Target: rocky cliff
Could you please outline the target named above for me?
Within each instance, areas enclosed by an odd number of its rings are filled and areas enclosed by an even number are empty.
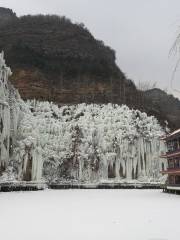
[[[49,100],[61,103],[71,103],[90,102],[103,103],[110,102],[134,104],[135,100],[138,102],[138,98],[136,94],[136,89],[132,81],[127,80],[125,76],[117,66],[115,62],[115,52],[101,41],[96,40],[89,31],[85,28],[83,24],[74,24],[68,19],[64,17],[52,16],[26,16],[14,19],[14,21],[7,21],[7,24],[0,27],[1,34],[0,37],[0,48],[5,51],[8,64],[10,65],[14,73],[11,80],[15,86],[19,89],[21,96],[25,99],[34,99]]]
[[[12,67],[13,75],[10,80],[19,91],[23,99],[33,99],[53,101],[59,104],[95,103],[109,103],[125,104],[130,107],[144,111],[150,115],[155,115],[164,126],[164,120],[169,120],[169,125],[172,129],[180,127],[180,115],[175,113],[175,118],[167,118],[171,113],[164,112],[157,104],[154,105],[151,97],[146,97],[142,91],[138,91],[134,83],[126,78],[122,71],[118,68],[115,62],[115,52],[101,41],[95,39],[83,24],[75,24],[65,17],[52,16],[46,15],[16,17],[12,10],[0,8],[0,18],[4,20],[0,26],[0,49],[5,51],[7,62]]]
[[[82,104],[60,107],[52,103],[47,102],[31,101],[24,102],[11,84],[9,83],[8,78],[11,74],[10,70],[6,65],[2,53],[0,56],[0,182],[14,181],[18,182],[25,181],[32,181],[39,182],[44,179],[47,183],[56,183],[69,181],[69,180],[80,183],[84,182],[89,183],[105,181],[109,180],[121,182],[138,182],[162,181],[160,171],[166,167],[166,161],[158,158],[165,150],[165,146],[159,137],[164,133],[156,118],[148,116],[138,110],[131,110],[125,105],[121,106],[114,104]]]
[[[151,101],[152,109],[156,112],[165,117],[168,122],[171,123],[172,127],[175,128],[176,128],[180,127],[180,101],[179,99],[174,97],[173,95],[169,94],[162,90],[157,88],[155,88],[144,92],[145,98]]]

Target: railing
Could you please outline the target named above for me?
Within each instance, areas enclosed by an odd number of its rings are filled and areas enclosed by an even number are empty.
[[[177,166],[173,168],[172,167],[170,168],[171,167],[167,168],[167,171],[171,171],[175,170],[173,171],[180,170],[180,166],[177,167]]]
[[[167,183],[166,185],[172,187],[180,187],[180,183],[176,184],[171,184]]]
[[[167,186],[165,187],[168,187],[177,188],[175,187],[180,188],[180,183],[175,184],[169,183],[164,184]]]
[[[167,150],[166,155],[171,154],[178,153],[179,152],[180,154],[180,148],[170,151],[168,151]]]

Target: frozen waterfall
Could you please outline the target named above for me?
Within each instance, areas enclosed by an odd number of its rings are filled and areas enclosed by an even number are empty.
[[[0,56],[0,179],[9,167],[16,180],[21,181],[40,181],[44,179],[49,182],[75,181],[80,182],[123,181],[127,182],[136,181],[160,181],[161,177],[160,170],[166,169],[166,161],[160,158],[161,153],[165,151],[165,147],[164,143],[160,141],[160,136],[163,135],[163,130],[155,118],[137,110],[131,110],[126,105],[121,106],[109,104],[104,105],[88,104],[83,104],[60,107],[52,103],[46,102],[30,101],[24,102],[20,97],[17,90],[9,83],[8,78],[11,74],[10,69],[6,66],[3,53]]]
[[[27,105],[32,112],[25,116],[22,122],[21,129],[22,135],[24,134],[24,141],[30,141],[37,146],[40,158],[41,159],[40,164],[43,168],[43,175],[47,181],[58,182],[58,181],[71,180],[86,182],[96,182],[109,180],[114,181],[133,181],[137,180],[144,181],[158,181],[161,177],[160,170],[166,169],[166,161],[159,156],[165,151],[165,147],[164,143],[160,141],[160,137],[164,132],[154,117],[149,117],[145,114],[137,110],[131,110],[126,106],[111,105],[79,104],[80,105],[58,107],[57,105],[48,102],[28,101]],[[26,132],[28,128],[28,135]]]

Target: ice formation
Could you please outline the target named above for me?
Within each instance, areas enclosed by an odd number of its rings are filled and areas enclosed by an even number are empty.
[[[10,158],[13,153],[13,146],[17,132],[18,119],[19,111],[19,107],[17,99],[18,97],[18,93],[8,81],[8,78],[11,74],[11,69],[6,66],[3,53],[4,52],[0,53],[0,172],[4,171],[7,167],[9,163]]]
[[[52,103],[46,102],[31,101],[23,102],[17,92],[7,80],[12,71],[6,67],[2,53],[0,59],[0,147],[0,164],[1,174],[10,165],[13,173],[16,173],[16,180],[35,181],[39,181],[43,178],[49,182],[56,182],[70,180],[80,182],[97,182],[109,180],[116,181],[158,181],[161,177],[160,170],[166,168],[166,161],[160,158],[161,153],[165,151],[165,147],[159,138],[163,134],[163,130],[155,118],[137,110],[132,110],[125,106],[114,105],[110,104],[104,105],[88,104],[90,105],[83,104],[68,106],[59,106]]]
[[[21,125],[21,122],[25,115],[28,114],[29,109],[27,108],[25,104],[20,97],[18,92],[11,84],[8,80],[8,77],[12,74],[10,68],[7,67],[4,58],[4,54],[3,51],[0,55],[0,176],[3,175],[3,176],[0,180],[5,176],[5,179],[12,179],[15,172],[17,180],[38,180],[42,177],[39,177],[39,171],[42,171],[42,165],[39,169],[35,168],[36,164],[40,162],[40,157],[37,161],[36,157],[39,155],[33,155],[33,153],[31,157],[30,146],[27,144],[23,146],[23,150],[17,148],[19,141],[22,141],[22,136],[19,135],[19,129]],[[33,164],[31,167],[31,159]],[[36,152],[38,149],[36,146]],[[20,155],[17,154],[20,152]]]
[[[102,181],[110,179],[114,181],[131,181],[137,179],[143,181],[157,181],[161,176],[159,172],[162,168],[166,168],[166,162],[160,158],[161,153],[165,150],[164,144],[159,138],[164,132],[154,117],[148,117],[146,113],[142,113],[137,110],[131,110],[126,106],[121,106],[109,104],[105,105],[85,104],[58,107],[57,105],[47,102],[29,101],[26,103],[31,112],[25,115],[20,128],[21,135],[25,135],[23,141],[20,141],[20,145],[26,141],[34,146],[35,155],[37,160],[34,169],[36,170],[43,166],[43,176],[49,181],[57,181],[71,179],[78,181],[87,182]]]

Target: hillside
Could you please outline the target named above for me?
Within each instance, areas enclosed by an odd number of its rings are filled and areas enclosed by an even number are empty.
[[[65,17],[51,16],[40,16],[25,16],[17,18],[13,21],[9,21],[4,25],[0,27],[0,49],[5,51],[7,62],[11,67],[13,72],[12,83],[19,89],[21,96],[25,99],[30,99],[37,98],[41,100],[49,100],[61,103],[71,103],[90,102],[103,103],[110,102],[134,104],[136,95],[135,96],[136,89],[132,81],[127,81],[125,76],[115,63],[115,52],[101,41],[96,40],[89,31],[85,28],[83,24],[75,24]],[[138,95],[136,101],[138,103]]]
[[[14,21],[17,17],[16,15],[11,9],[0,7],[0,26],[5,25],[3,24],[7,24],[7,22]]]
[[[177,97],[176,99],[173,95],[168,94],[164,91],[160,89],[156,88],[144,92],[146,98],[150,100],[152,103],[154,110],[166,116],[167,121],[174,124],[174,128],[178,127],[180,124],[180,101]]]
[[[10,80],[19,91],[23,99],[34,99],[46,101],[52,101],[62,105],[65,104],[92,103],[109,103],[125,104],[130,107],[144,111],[149,115],[155,115],[163,126],[166,119],[166,113],[152,103],[151,97],[146,98],[143,92],[137,90],[135,85],[132,80],[127,79],[123,72],[119,69],[116,63],[115,51],[100,41],[94,38],[87,28],[82,24],[75,24],[65,17],[61,17],[53,15],[45,15],[16,17],[15,13],[8,9],[0,8],[0,18],[4,18],[0,26],[0,50],[4,50],[8,65],[12,68],[13,74]],[[171,117],[169,125],[172,129],[180,127],[180,122]],[[175,118],[180,119],[179,114]]]
[[[159,171],[165,168],[166,164],[164,159],[159,159],[160,154],[165,151],[165,147],[164,142],[159,138],[165,133],[155,117],[148,117],[146,113],[131,109],[124,105],[120,106],[116,104],[90,104],[66,105],[61,107],[53,103],[31,100],[24,102],[21,98],[17,91],[9,82],[8,78],[11,74],[11,70],[6,65],[3,54],[0,54],[0,151],[0,182],[13,181],[40,181],[43,179],[47,182],[58,182],[70,180],[77,182],[88,182],[88,183],[112,180],[115,181],[160,181],[162,176]]]

